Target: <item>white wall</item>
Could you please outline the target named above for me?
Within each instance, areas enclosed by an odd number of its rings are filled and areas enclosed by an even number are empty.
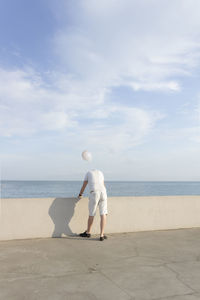
[[[25,199],[1,199],[0,226],[0,240],[18,239],[44,237],[58,237],[66,235],[79,233],[85,231],[88,215],[88,199],[84,198],[77,202],[76,198],[27,198]],[[106,233],[128,232],[169,229],[200,227],[200,196],[167,196],[163,197],[113,197],[108,199],[108,216],[107,220]],[[92,233],[99,233],[99,212],[97,211]]]

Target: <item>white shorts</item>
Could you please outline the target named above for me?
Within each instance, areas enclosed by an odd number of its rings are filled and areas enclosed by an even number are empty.
[[[107,195],[106,191],[91,191],[89,197],[89,216],[95,216],[96,212],[97,206],[99,206],[99,211],[100,215],[108,214],[107,213]]]

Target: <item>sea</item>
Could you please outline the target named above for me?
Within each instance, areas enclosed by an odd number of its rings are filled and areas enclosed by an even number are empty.
[[[200,195],[200,181],[132,181],[107,181],[105,183],[107,190],[108,197],[117,196],[159,196],[182,195]],[[36,198],[59,197],[77,197],[78,194],[82,185],[82,181],[27,181],[5,180],[0,180],[0,198]],[[89,192],[87,188],[84,195],[88,197]]]

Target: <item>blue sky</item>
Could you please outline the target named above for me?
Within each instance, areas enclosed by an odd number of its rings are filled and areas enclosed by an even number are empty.
[[[20,0],[16,1],[0,0],[0,141],[1,179],[32,180],[81,180],[88,168],[100,168],[105,174],[106,180],[200,180],[200,90],[199,86],[200,74],[200,20],[199,16],[200,2],[196,0],[176,0],[172,1],[146,0],[100,0],[59,1],[51,0]],[[90,164],[81,160],[81,152],[86,149],[90,150],[94,158]]]

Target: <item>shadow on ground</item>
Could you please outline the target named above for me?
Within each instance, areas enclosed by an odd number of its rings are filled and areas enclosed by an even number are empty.
[[[55,226],[52,235],[52,237],[62,237],[62,234],[67,235],[74,235],[74,234],[71,229],[69,224],[74,214],[76,203],[77,205],[78,199],[76,198],[56,198],[53,202],[49,209],[49,215],[51,218]]]

